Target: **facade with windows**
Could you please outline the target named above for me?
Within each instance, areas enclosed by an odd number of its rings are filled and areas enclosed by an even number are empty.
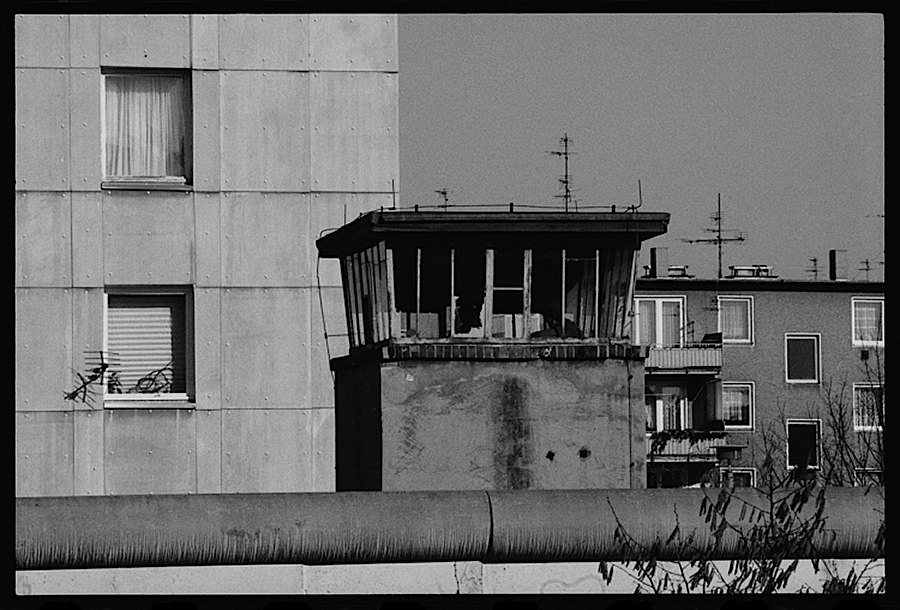
[[[392,204],[399,189],[397,19],[390,15],[128,15],[16,15],[15,20],[16,167],[15,172],[16,494],[22,496],[158,493],[213,493],[327,491],[334,490],[334,408],[328,358],[350,350],[338,263],[318,260],[313,241],[326,229],[340,226],[363,212]]]
[[[877,480],[880,470],[863,456],[879,453],[884,415],[884,284],[879,282],[782,280],[769,274],[746,276],[735,273],[721,281],[661,275],[638,278],[635,291],[635,313],[639,322],[638,342],[651,346],[646,376],[648,436],[669,431],[667,447],[648,456],[648,486],[697,484],[700,470],[719,475],[718,480],[751,481],[763,458],[762,441],[764,432],[776,440],[779,457],[787,467],[807,466],[851,485],[852,473],[842,473],[828,460],[836,444],[835,425],[844,431],[840,434],[855,446],[860,480]],[[725,465],[715,454],[715,445],[744,445],[741,455]],[[709,359],[705,380],[706,391],[699,391],[698,374],[699,354],[715,354],[720,360]],[[710,432],[693,443],[681,440],[688,433],[674,434],[668,429]],[[739,480],[732,473],[744,473]]]

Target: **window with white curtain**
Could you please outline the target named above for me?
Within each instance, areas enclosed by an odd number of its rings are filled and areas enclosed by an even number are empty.
[[[642,297],[636,298],[635,323],[637,330],[637,345],[653,345],[663,347],[679,347],[683,345],[684,337],[684,297]]]
[[[748,344],[753,342],[753,298],[749,296],[718,296],[718,322],[719,330],[722,334],[723,343],[743,343]]]
[[[869,383],[853,384],[853,419],[854,429],[858,431],[870,431],[882,429],[884,417],[884,399],[883,386]]]
[[[753,429],[754,387],[752,383],[746,382],[722,382],[722,396],[723,418],[726,429]]]
[[[854,346],[873,347],[882,346],[884,341],[884,298],[874,298],[852,297],[852,341]]]
[[[153,399],[188,400],[191,383],[192,323],[190,312],[190,297],[188,289],[108,289],[106,294],[105,321],[105,350],[109,364],[105,379],[105,396],[107,400],[142,400]]]
[[[172,184],[181,185],[190,183],[191,171],[190,127],[191,121],[190,98],[190,80],[188,75],[171,72],[139,71],[122,71],[109,69],[104,71],[103,117],[104,121],[104,174],[106,183],[137,182],[158,185]]]

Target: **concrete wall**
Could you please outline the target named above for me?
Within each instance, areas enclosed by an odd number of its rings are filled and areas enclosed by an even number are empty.
[[[641,363],[615,359],[596,361],[403,361],[381,365],[382,447],[382,481],[384,490],[644,488],[645,485],[643,398],[643,369]]]
[[[324,229],[338,227],[364,211],[392,204],[392,186],[399,190],[397,25],[395,16],[372,15],[19,15],[15,17],[16,141],[15,263],[16,349],[16,492],[19,496],[167,492],[333,491],[334,487],[334,398],[328,360],[348,350],[339,276],[332,260],[318,266],[314,241]],[[103,346],[103,292],[106,286],[187,285],[193,292],[195,401],[170,407],[156,404],[116,411],[105,409],[101,398],[82,403],[62,398],[88,370],[86,354]],[[170,68],[188,71],[192,81],[193,187],[186,191],[101,190],[101,69],[105,67]]]

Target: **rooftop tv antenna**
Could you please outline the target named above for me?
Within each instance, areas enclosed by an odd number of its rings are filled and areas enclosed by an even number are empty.
[[[448,207],[448,196],[451,191],[445,188],[441,189],[434,191],[434,192],[442,196],[444,202],[443,205],[445,212]]]
[[[811,268],[804,269],[808,273],[812,273],[814,280],[818,280],[818,257],[812,257],[808,259],[811,263]]]
[[[870,260],[868,258],[859,262],[864,266],[858,269],[861,271],[865,271],[866,282],[869,282],[869,275],[871,268],[870,264]]]
[[[716,237],[710,238],[682,239],[683,242],[690,243],[695,243],[716,244],[718,253],[718,279],[723,278],[722,269],[722,246],[727,243],[736,242],[743,242],[745,239],[745,232],[732,229],[723,229],[722,224],[721,201],[721,195],[719,192],[718,197],[717,212],[710,217],[714,224],[712,228],[705,229],[705,231],[715,233]],[[735,233],[732,235],[725,236],[724,232]]]
[[[574,203],[575,211],[577,211],[577,202],[573,201],[571,185],[573,181],[569,173],[569,156],[577,153],[569,151],[569,145],[574,143],[565,133],[563,138],[559,139],[563,150],[545,151],[546,153],[563,157],[564,161],[564,173],[563,177],[559,179],[560,184],[563,188],[563,194],[554,196],[557,198],[563,198],[565,203],[565,211],[568,212],[570,203]]]

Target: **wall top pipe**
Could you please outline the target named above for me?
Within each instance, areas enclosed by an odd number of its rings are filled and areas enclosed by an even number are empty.
[[[16,502],[16,570],[79,568],[263,564],[330,564],[449,561],[539,562],[623,560],[626,553],[615,534],[618,525],[643,546],[660,542],[660,560],[682,558],[677,542],[665,543],[677,522],[685,537],[695,532],[695,543],[719,560],[745,556],[734,535],[716,544],[699,510],[705,496],[714,503],[719,489],[651,489],[643,490],[368,492],[204,495],[104,496],[18,498]],[[825,497],[825,532],[814,540],[819,558],[873,558],[879,551],[875,541],[884,511],[882,495],[859,488],[828,488]],[[754,489],[736,489],[727,515],[736,524],[744,502],[765,508],[765,497]],[[814,496],[803,510],[812,515]]]

